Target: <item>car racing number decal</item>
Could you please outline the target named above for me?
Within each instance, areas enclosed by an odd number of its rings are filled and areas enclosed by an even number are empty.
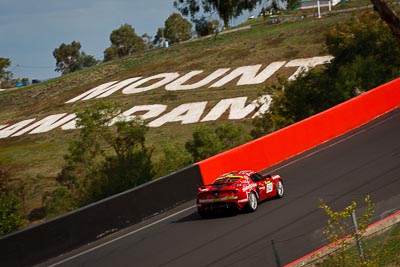
[[[269,193],[273,191],[273,183],[271,181],[267,181],[265,182],[266,184],[266,193]]]

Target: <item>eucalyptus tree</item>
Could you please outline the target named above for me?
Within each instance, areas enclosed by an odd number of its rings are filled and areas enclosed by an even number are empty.
[[[125,56],[134,54],[135,53],[140,52],[145,50],[145,44],[142,38],[135,33],[135,29],[129,24],[124,24],[119,28],[114,30],[110,35],[111,46],[107,48],[104,52],[104,61],[108,61],[114,59],[121,58]]]
[[[67,44],[63,43],[59,46],[59,48],[54,49],[53,54],[56,60],[56,67],[55,71],[62,72],[62,74],[65,74],[76,71],[78,68],[78,62],[81,54],[80,52],[81,46],[80,42],[74,41],[72,41],[71,44]]]
[[[192,37],[192,26],[190,22],[182,17],[181,15],[177,13],[173,13],[173,14],[169,16],[165,22],[165,28],[164,30],[165,34],[165,38],[171,42],[172,43],[177,43],[188,40]]]
[[[219,17],[224,23],[224,28],[229,28],[229,23],[232,19],[236,18],[241,15],[245,11],[251,11],[255,9],[263,0],[231,0],[227,1],[215,0],[174,0],[174,7],[178,9],[184,16],[191,16],[192,20],[196,20],[196,15],[199,13],[208,13],[212,14],[216,12]]]
[[[12,74],[10,71],[6,71],[6,70],[11,64],[11,63],[10,59],[6,58],[4,58],[0,57],[0,88],[6,84],[7,82],[7,81],[11,80],[13,75]]]
[[[53,51],[53,55],[56,60],[56,71],[61,72],[63,75],[69,73],[89,67],[94,66],[100,62],[92,56],[80,51],[81,47],[80,42],[72,41],[71,44],[67,44],[63,43],[57,48]]]
[[[391,8],[389,4],[382,0],[371,0],[372,4],[374,5],[374,9],[379,15],[383,21],[385,21],[390,28],[394,36],[400,41],[400,19],[397,15],[395,11]]]
[[[0,57],[0,80],[4,76],[6,72],[5,69],[9,67],[11,64],[11,63],[10,59],[6,58],[4,58]]]

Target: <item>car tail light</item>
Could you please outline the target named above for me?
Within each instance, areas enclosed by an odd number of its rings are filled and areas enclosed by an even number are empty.
[[[199,192],[203,192],[208,190],[209,189],[205,186],[198,186],[197,188]]]

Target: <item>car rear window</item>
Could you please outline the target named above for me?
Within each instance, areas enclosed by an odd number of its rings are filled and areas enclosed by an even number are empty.
[[[240,179],[242,178],[239,177],[222,177],[224,178],[219,178],[215,180],[213,184],[231,183],[233,183],[239,180]]]

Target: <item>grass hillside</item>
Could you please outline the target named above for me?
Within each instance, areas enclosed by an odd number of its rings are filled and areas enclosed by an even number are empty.
[[[272,25],[268,25],[258,18],[255,25],[249,29],[221,35],[215,38],[209,38],[172,46],[167,49],[154,50],[103,64],[58,78],[24,88],[0,92],[0,125],[11,124],[32,118],[41,119],[49,115],[64,113],[71,113],[87,105],[92,105],[98,100],[80,101],[68,105],[65,102],[96,86],[108,82],[140,76],[145,77],[167,72],[177,72],[184,74],[194,70],[204,70],[203,78],[218,68],[234,68],[247,65],[261,64],[265,67],[272,62],[326,55],[324,40],[324,34],[338,23],[346,20],[353,16],[351,12],[326,15],[320,19],[313,17]],[[78,130],[63,131],[56,129],[45,133],[0,139],[0,169],[10,170],[12,180],[21,180],[28,184],[27,190],[28,202],[24,210],[28,211],[41,206],[41,196],[44,191],[49,190],[55,185],[54,179],[63,165],[63,155],[67,152],[68,142],[77,136]],[[243,96],[248,96],[250,100],[255,99],[265,85],[247,86],[237,86],[232,82],[223,87],[214,89],[204,88],[194,90],[170,92],[161,88],[137,94],[125,95],[119,91],[102,100],[116,102],[124,111],[136,105],[163,104],[168,106],[167,112],[180,104],[201,101],[209,101],[206,112],[221,99]],[[155,148],[155,159],[161,142],[177,142],[184,143],[191,138],[192,131],[197,124],[168,123],[158,128],[151,128],[147,138],[148,145]],[[297,68],[283,68],[273,77],[291,75]],[[251,127],[250,119],[236,121],[230,121]],[[211,125],[227,122],[226,118],[211,123]]]

